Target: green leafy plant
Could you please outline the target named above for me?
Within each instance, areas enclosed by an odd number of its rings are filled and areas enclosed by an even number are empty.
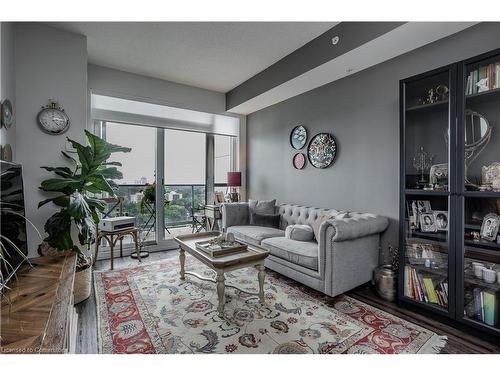
[[[97,197],[105,192],[114,197],[113,187],[116,186],[112,180],[122,178],[122,173],[116,168],[122,164],[118,162],[107,162],[112,154],[118,152],[131,152],[130,148],[111,144],[85,130],[88,143],[88,147],[68,138],[68,140],[77,151],[78,160],[61,150],[63,156],[72,162],[74,168],[64,167],[54,167],[42,166],[41,168],[54,173],[57,177],[48,179],[42,182],[39,188],[46,192],[59,193],[55,196],[44,200],[37,204],[39,208],[46,204],[52,203],[61,209],[48,219],[44,227],[48,235],[44,240],[52,248],[62,251],[72,250],[81,254],[79,247],[74,243],[71,235],[72,225],[77,227],[79,245],[86,245],[88,249],[95,239],[96,233],[96,227],[99,222],[99,213],[104,211],[105,203]]]
[[[154,203],[156,198],[156,184],[154,183],[150,185],[144,189],[143,193],[143,197],[141,198],[140,205],[140,212],[142,215],[145,211],[145,205],[148,204]]]

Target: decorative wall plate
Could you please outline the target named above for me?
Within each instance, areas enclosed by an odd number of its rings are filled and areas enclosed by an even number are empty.
[[[305,167],[306,159],[305,154],[301,153],[296,153],[293,157],[293,167],[299,170],[303,169]]]
[[[307,140],[307,131],[305,127],[301,125],[300,126],[296,126],[292,131],[290,135],[290,143],[293,148],[298,150],[303,148],[306,144]]]
[[[336,156],[337,150],[337,146],[335,138],[331,134],[327,133],[319,133],[312,138],[309,144],[308,149],[308,155],[309,161],[314,167],[322,169],[329,167],[333,162]]]
[[[11,100],[5,99],[1,106],[1,125],[8,129],[9,128],[11,127],[14,122],[14,117],[12,105],[10,101]]]

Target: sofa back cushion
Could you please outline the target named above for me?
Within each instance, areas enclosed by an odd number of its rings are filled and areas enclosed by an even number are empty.
[[[276,204],[276,199],[270,200],[254,200],[250,199],[248,203],[249,207],[249,211],[250,217],[251,218],[252,213],[254,213],[262,215],[271,215],[276,214],[275,208]]]
[[[287,204],[283,204],[278,207],[278,211],[281,216],[280,228],[285,230],[287,226],[297,224],[306,224],[312,227],[317,219],[319,215],[325,213],[334,216],[338,214],[338,211],[333,209],[322,209],[296,205]]]

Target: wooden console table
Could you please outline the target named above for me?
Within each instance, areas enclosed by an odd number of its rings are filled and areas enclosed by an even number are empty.
[[[74,353],[76,344],[77,328],[77,317],[73,304],[73,286],[75,274],[76,254],[72,252],[63,257],[38,257],[30,260],[34,267],[23,267],[9,284],[11,290],[7,292],[1,303],[0,354],[14,353],[18,354],[59,353]]]

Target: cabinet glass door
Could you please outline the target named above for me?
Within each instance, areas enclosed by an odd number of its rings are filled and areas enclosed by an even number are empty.
[[[500,54],[496,54],[484,55],[472,61],[466,62],[463,67],[462,107],[460,119],[460,144],[459,151],[462,157],[460,185],[463,189],[463,226],[458,238],[463,242],[463,255],[460,264],[459,300],[463,309],[460,313],[464,320],[500,334],[500,234],[498,229],[500,224]]]
[[[451,182],[454,176],[450,158],[450,139],[454,139],[456,129],[450,126],[450,119],[454,117],[454,103],[450,98],[454,85],[455,69],[448,68],[404,81],[402,88],[403,95],[402,112],[403,125],[402,130],[403,163],[402,170],[403,188],[401,204],[401,217],[406,218],[402,224],[402,247],[400,293],[404,300],[448,315],[452,304],[449,279],[453,279],[452,257],[449,252],[455,239],[448,234],[453,226],[453,215],[454,205],[451,193],[454,186]]]

